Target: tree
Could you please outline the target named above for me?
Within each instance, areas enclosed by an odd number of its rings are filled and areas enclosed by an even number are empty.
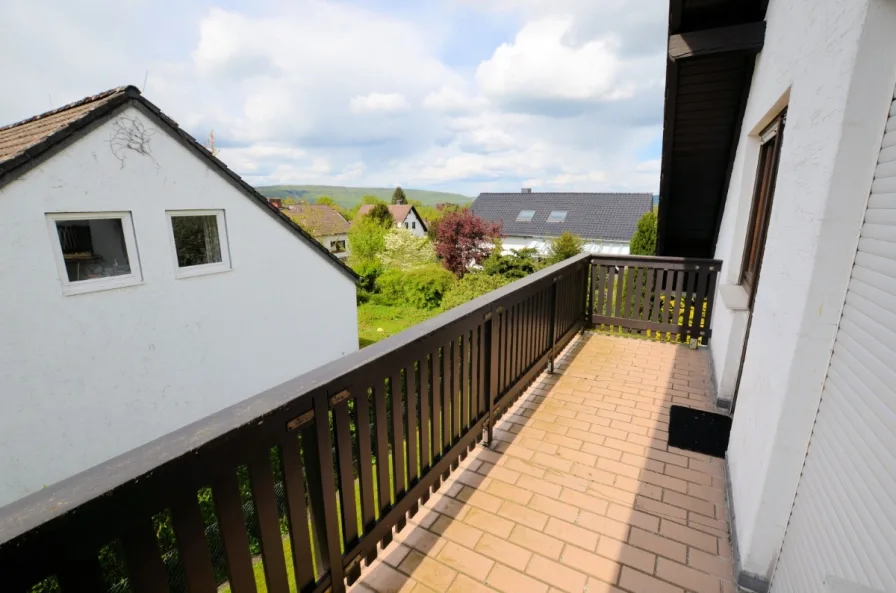
[[[536,258],[537,250],[530,248],[525,248],[518,250],[511,250],[510,254],[504,255],[502,246],[500,241],[496,241],[494,248],[489,256],[482,263],[484,273],[491,276],[500,276],[510,280],[524,278],[538,269],[539,263]]]
[[[630,253],[633,255],[656,255],[657,229],[657,213],[652,209],[642,215],[637,224],[637,229],[632,238],[630,245]]]
[[[583,249],[583,241],[579,236],[569,231],[564,231],[560,236],[553,239],[550,243],[548,255],[548,260],[551,264],[560,262],[581,253]]]
[[[407,199],[403,190],[399,185],[393,192],[392,200],[392,204],[405,205],[407,204]]]
[[[382,226],[387,229],[393,228],[395,226],[395,222],[394,218],[389,210],[387,205],[383,203],[377,203],[365,217],[365,218],[369,218],[375,221]]]
[[[332,198],[328,196],[324,195],[325,196],[320,196],[314,200],[314,204],[319,205],[336,206],[337,202]]]
[[[370,216],[364,216],[354,223],[348,231],[348,241],[350,252],[350,265],[353,267],[362,265],[366,263],[379,261],[377,256],[385,250],[385,235],[389,230]]]
[[[501,235],[501,225],[484,220],[478,217],[469,210],[463,210],[446,214],[440,221],[435,246],[436,253],[441,259],[444,267],[459,277],[463,277],[468,267],[473,264],[480,264],[489,254],[492,248],[491,244]]]
[[[436,263],[436,254],[429,240],[425,237],[418,237],[406,229],[399,227],[394,227],[386,233],[384,251],[377,256],[384,267],[402,270],[409,270]]]

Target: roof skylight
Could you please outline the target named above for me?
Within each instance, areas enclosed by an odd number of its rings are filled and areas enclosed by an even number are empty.
[[[535,214],[535,210],[521,210],[517,217],[515,221],[522,222],[531,222],[533,219]]]
[[[561,223],[565,221],[568,211],[552,211],[548,217],[546,222],[551,223]]]

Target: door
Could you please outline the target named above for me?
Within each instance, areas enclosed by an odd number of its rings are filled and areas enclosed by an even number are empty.
[[[779,562],[772,580],[773,593],[832,592],[862,590],[848,588],[851,582],[885,592],[896,591],[896,92],[885,133],[823,392]]]

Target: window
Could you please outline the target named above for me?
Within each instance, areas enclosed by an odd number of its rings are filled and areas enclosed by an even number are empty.
[[[47,215],[49,228],[64,295],[75,294],[139,284],[142,280],[130,212],[112,213],[52,213]]]
[[[330,251],[333,253],[343,253],[346,249],[346,240],[334,240],[330,242]]]
[[[567,211],[552,211],[549,216],[546,222],[553,223],[561,223],[565,221],[567,215]]]
[[[229,270],[230,262],[224,214],[220,209],[209,211],[168,211],[172,231],[171,236],[177,273],[177,277],[181,278]]]
[[[761,135],[761,143],[755,187],[741,273],[740,283],[748,293],[751,306],[754,298],[767,235],[780,155],[780,150],[786,117],[786,113],[782,113]]]
[[[408,229],[409,228],[409,224],[410,223],[406,222],[404,224],[405,229]]]
[[[411,227],[412,229],[416,229],[416,221],[412,221],[411,223]]]
[[[517,217],[515,221],[522,222],[531,222],[535,214],[535,210],[522,210]]]

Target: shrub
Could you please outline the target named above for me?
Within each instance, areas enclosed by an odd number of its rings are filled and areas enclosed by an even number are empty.
[[[451,288],[445,295],[442,301],[442,305],[443,309],[447,310],[467,302],[503,286],[513,281],[505,276],[497,275],[490,275],[484,272],[473,272],[466,275]]]
[[[633,255],[656,255],[657,227],[657,214],[655,210],[651,210],[642,215],[637,224],[637,229],[632,238],[630,245],[630,253]]]
[[[502,248],[499,241],[489,256],[483,262],[483,269],[486,274],[493,276],[502,276],[511,280],[523,278],[540,268],[540,263],[537,259],[537,250],[530,248],[526,248],[518,250],[512,250],[510,254],[505,255],[501,254]]]
[[[501,225],[480,218],[467,209],[445,214],[437,226],[437,237],[435,245],[435,251],[442,261],[445,268],[452,272],[458,277],[462,277],[466,272],[468,267],[473,264],[480,264],[491,252],[491,244],[501,235]]]
[[[564,231],[560,236],[553,239],[550,243],[548,257],[548,262],[554,264],[582,253],[583,247],[583,241],[579,236],[569,231]]]
[[[377,221],[368,216],[364,216],[351,225],[348,234],[348,244],[350,252],[349,264],[354,268],[372,260],[376,260],[378,255],[385,250],[385,236],[388,230]]]
[[[373,220],[382,226],[388,229],[395,226],[395,221],[387,205],[382,203],[376,203],[369,213],[365,215],[365,217]]]
[[[359,277],[359,280],[357,285],[358,289],[370,293],[376,291],[376,280],[383,271],[383,266],[376,260],[366,260],[355,263],[352,268]]]
[[[388,269],[377,279],[377,286],[380,292],[380,296],[374,296],[371,301],[378,304],[392,304],[397,305],[408,304],[420,308],[430,309],[439,307],[445,294],[455,282],[455,278],[451,273],[437,265],[430,265],[410,270]]]

